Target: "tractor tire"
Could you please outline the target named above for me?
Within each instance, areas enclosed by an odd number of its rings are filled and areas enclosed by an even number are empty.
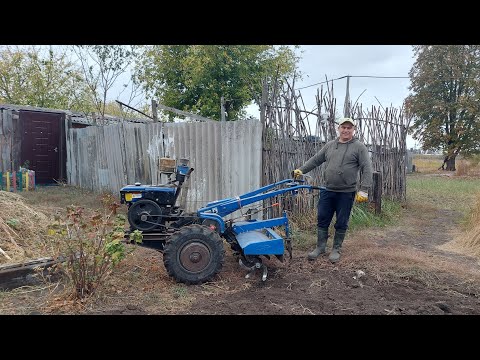
[[[142,199],[137,201],[130,206],[128,210],[128,221],[132,228],[142,231],[149,231],[155,229],[158,225],[160,221],[160,217],[158,216],[151,217],[150,215],[162,215],[162,210],[159,205],[155,202],[151,200],[146,199]],[[146,220],[141,219],[142,215],[146,215]]]
[[[225,252],[223,241],[217,232],[206,226],[195,224],[181,228],[178,232],[171,235],[164,248],[163,255],[163,262],[168,274],[179,282],[189,285],[202,283],[211,280],[223,267]]]

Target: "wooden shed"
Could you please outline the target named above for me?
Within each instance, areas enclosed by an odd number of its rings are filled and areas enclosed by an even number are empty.
[[[35,171],[35,178],[36,184],[53,184],[58,182],[67,181],[66,166],[67,157],[66,140],[68,129],[75,128],[81,128],[98,124],[97,118],[88,118],[82,114],[64,110],[4,104],[0,104],[0,172],[11,172],[18,171],[21,166]],[[146,120],[140,119],[128,120],[107,116],[106,124],[117,123],[121,121],[138,122],[150,122]]]

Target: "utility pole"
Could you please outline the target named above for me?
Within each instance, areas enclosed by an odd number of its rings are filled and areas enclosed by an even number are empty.
[[[221,122],[226,121],[225,112],[225,101],[223,95],[221,98]]]
[[[350,102],[349,85],[350,79],[350,75],[347,75],[346,93],[345,97],[344,106],[344,117],[350,117],[351,115]]]

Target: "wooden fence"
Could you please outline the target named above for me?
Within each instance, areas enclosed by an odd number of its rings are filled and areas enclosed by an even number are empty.
[[[333,82],[328,86],[317,89],[316,108],[312,111],[306,111],[301,93],[291,84],[274,81],[268,87],[265,81],[263,88],[261,112],[261,121],[263,125],[263,166],[262,183],[266,184],[289,176],[292,170],[301,166],[327,142],[336,138],[338,125],[335,120],[341,116],[336,114],[336,100],[333,96]],[[406,199],[406,137],[410,119],[406,118],[401,109],[372,107],[369,111],[363,111],[361,104],[352,105],[347,96],[345,112],[357,121],[356,136],[368,146],[374,170],[382,174],[381,193],[388,198],[402,201]],[[298,196],[296,202],[296,211],[301,213],[311,211],[316,195]],[[323,165],[309,173],[314,184],[323,185]]]

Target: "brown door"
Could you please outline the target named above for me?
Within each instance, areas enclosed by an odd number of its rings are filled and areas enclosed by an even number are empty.
[[[20,111],[19,120],[23,128],[22,132],[21,155],[21,161],[24,165],[28,160],[28,168],[35,171],[35,179],[37,184],[51,184],[57,181],[64,181],[66,164],[65,149],[64,114],[58,113],[27,111]]]

